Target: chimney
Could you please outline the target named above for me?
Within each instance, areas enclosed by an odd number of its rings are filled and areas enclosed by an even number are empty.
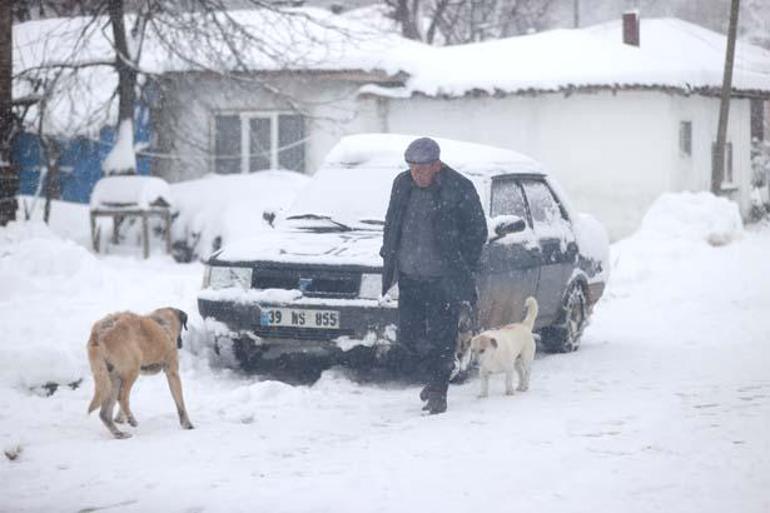
[[[640,26],[639,11],[630,11],[623,14],[623,43],[626,44],[639,47],[640,43]]]

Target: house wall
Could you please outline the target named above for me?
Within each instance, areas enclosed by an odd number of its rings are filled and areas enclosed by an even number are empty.
[[[500,146],[520,151],[542,162],[566,189],[573,204],[579,210],[592,213],[604,223],[614,240],[626,236],[637,228],[647,208],[661,193],[668,191],[708,189],[710,168],[709,141],[711,126],[715,134],[718,100],[705,98],[676,96],[654,91],[623,91],[614,93],[608,91],[589,94],[489,97],[471,97],[452,99],[417,97],[406,100],[394,99],[389,103],[387,124],[390,131],[461,139]],[[735,143],[736,177],[747,177],[748,149],[748,101],[736,101],[731,117],[730,136]],[[693,121],[693,157],[688,164],[679,155],[679,121],[688,115]]]
[[[716,139],[719,114],[719,98],[696,96],[687,97],[679,96],[669,96],[672,117],[671,136],[678,138],[679,121],[692,121],[692,156],[688,157],[675,148],[671,157],[677,163],[671,175],[670,190],[677,191],[691,191],[710,190],[712,161],[711,146]],[[725,189],[725,195],[739,204],[742,214],[747,216],[750,205],[751,175],[750,101],[746,99],[732,99],[730,106],[727,141],[733,143],[733,187]]]
[[[213,117],[217,112],[290,110],[297,104],[306,114],[306,173],[313,174],[328,151],[345,134],[367,132],[390,132],[453,138],[510,148],[537,158],[562,183],[576,209],[596,215],[607,227],[613,240],[632,234],[653,201],[664,191],[710,190],[711,145],[716,133],[719,99],[699,96],[672,95],[656,91],[630,91],[519,96],[443,99],[417,96],[406,99],[389,99],[366,96],[355,98],[359,84],[349,80],[296,75],[272,80],[270,85],[281,94],[270,92],[255,82],[238,83],[216,77],[188,76],[174,79],[157,118],[158,147],[170,157],[158,159],[154,172],[172,182],[196,178],[212,171],[212,147]],[[732,100],[728,138],[734,145],[735,190],[729,193],[747,214],[749,206],[750,155],[750,106],[748,100]],[[679,121],[692,121],[692,156],[681,155],[679,146]]]
[[[354,95],[360,85],[352,81],[305,75],[295,75],[270,79],[269,90],[255,79],[234,80],[210,75],[191,74],[171,78],[166,82],[161,106],[154,114],[158,139],[156,145],[163,156],[157,159],[153,173],[172,182],[193,179],[213,171],[213,133],[214,117],[217,113],[245,111],[254,112],[289,111],[300,110],[305,117],[306,146],[305,151],[305,172],[313,174],[328,150],[345,134],[381,130],[380,121],[376,114],[376,100],[357,102]]]

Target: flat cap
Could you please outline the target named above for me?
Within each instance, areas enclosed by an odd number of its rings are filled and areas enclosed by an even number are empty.
[[[438,143],[432,139],[427,137],[423,137],[414,140],[410,143],[405,152],[405,159],[407,163],[416,164],[426,164],[434,162],[440,159],[440,149]]]

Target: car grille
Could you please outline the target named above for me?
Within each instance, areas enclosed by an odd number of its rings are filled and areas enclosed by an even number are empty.
[[[306,270],[299,269],[265,268],[256,268],[253,274],[252,287],[259,289],[281,289],[292,290],[297,289],[303,291],[303,295],[307,297],[354,298],[358,295],[361,277],[360,273],[314,269]]]

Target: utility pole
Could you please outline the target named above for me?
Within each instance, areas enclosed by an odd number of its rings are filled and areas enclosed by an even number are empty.
[[[735,49],[737,33],[737,26],[740,0],[731,0],[731,6],[723,80],[722,87],[717,135],[717,139],[712,151],[712,166],[711,189],[713,193],[717,195],[721,193],[725,167],[725,151],[731,92]]]
[[[17,207],[16,195],[18,187],[18,174],[10,162],[11,144],[14,128],[14,123],[12,105],[12,62],[13,58],[12,47],[12,6],[13,0],[0,0],[0,226],[4,226],[9,222],[15,220]]]
[[[573,0],[573,27],[575,28],[579,28],[580,26],[580,15],[579,0]]]

